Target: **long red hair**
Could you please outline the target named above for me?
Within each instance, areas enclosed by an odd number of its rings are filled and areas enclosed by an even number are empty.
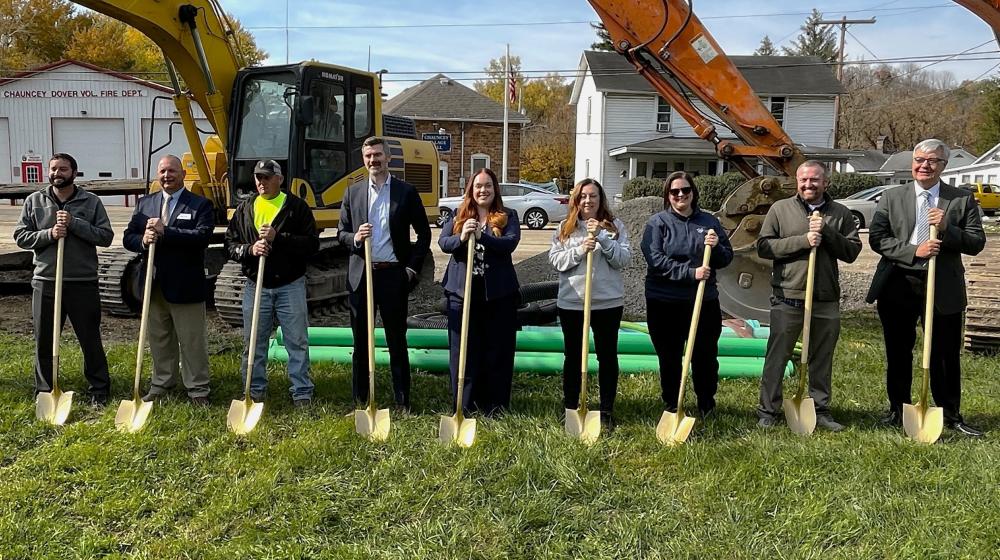
[[[478,220],[478,207],[473,194],[473,188],[476,178],[483,174],[488,175],[494,186],[494,198],[488,210],[487,222],[495,236],[500,236],[507,224],[507,216],[502,201],[499,184],[496,174],[489,168],[485,168],[469,178],[465,190],[464,199],[458,209],[453,228],[453,233],[458,234],[467,220],[471,219]]]
[[[618,233],[617,228],[614,224],[614,217],[609,208],[603,187],[597,180],[586,178],[576,184],[570,194],[570,204],[567,215],[560,228],[559,239],[564,242],[570,237],[577,228],[581,210],[582,189],[588,185],[594,185],[598,192],[600,199],[596,215],[596,219],[601,222],[601,228],[613,233]]]

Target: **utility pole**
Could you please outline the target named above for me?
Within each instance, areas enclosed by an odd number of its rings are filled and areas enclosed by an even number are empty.
[[[855,24],[872,24],[876,23],[876,18],[862,19],[847,19],[845,15],[839,20],[824,20],[816,21],[817,25],[840,25],[840,32],[839,49],[837,71],[837,79],[842,85],[844,57],[845,38],[847,26]],[[833,147],[838,149],[839,145],[840,94],[835,97],[834,113],[835,121],[834,138]]]

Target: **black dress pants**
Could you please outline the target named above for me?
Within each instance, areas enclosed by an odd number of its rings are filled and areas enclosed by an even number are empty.
[[[591,310],[591,329],[593,333],[594,347],[599,366],[600,411],[609,414],[613,411],[619,376],[619,369],[617,348],[620,325],[623,312],[622,306],[607,309]],[[581,361],[582,347],[583,311],[559,308],[558,311],[564,339],[564,361],[563,376],[564,404],[566,409],[575,409],[579,407],[582,366]]]
[[[658,356],[662,396],[666,410],[676,411],[685,341],[688,335],[694,304],[694,300],[663,300],[647,299],[647,318],[650,337]],[[718,341],[722,331],[721,312],[718,299],[703,300],[702,308],[694,344],[692,360],[692,380],[700,411],[708,411],[715,407],[715,395],[717,391],[719,367],[718,358]]]
[[[462,402],[464,414],[470,414],[477,411],[490,415],[505,412],[510,406],[517,327],[517,311],[519,294],[515,292],[500,298],[486,301],[482,278],[473,277],[470,306],[470,316],[467,345],[465,375]],[[451,392],[453,402],[457,392],[463,298],[457,294],[447,293],[450,358]]]
[[[411,382],[406,335],[406,322],[408,299],[408,278],[405,267],[401,265],[389,268],[375,269],[373,273],[373,285],[375,313],[380,314],[385,331],[387,345],[390,356],[390,368],[392,376],[394,401],[398,405],[409,407]],[[368,368],[366,281],[363,274],[358,290],[350,293],[349,298],[351,321],[354,340],[354,350],[352,358],[352,394],[356,403],[366,404],[369,395]]]
[[[886,357],[886,383],[890,409],[900,411],[903,404],[910,404],[913,372],[913,352],[917,337],[916,324],[924,319],[926,287],[926,271],[910,271],[896,267],[892,272],[877,302],[877,308],[884,334]],[[935,311],[930,358],[930,388],[935,404],[943,408],[946,423],[960,421],[961,375],[960,360],[963,320],[962,313],[942,314]],[[917,367],[922,366],[922,349],[917,355]]]

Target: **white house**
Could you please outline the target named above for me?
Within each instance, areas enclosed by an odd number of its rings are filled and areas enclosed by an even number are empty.
[[[1000,143],[992,148],[970,163],[961,163],[954,167],[951,160],[942,175],[942,180],[952,185],[957,185],[973,183],[982,183],[1000,185]],[[956,159],[952,156],[952,160]]]
[[[717,156],[713,145],[697,136],[689,124],[673,112],[670,107],[621,55],[613,52],[585,51],[582,55],[571,98],[577,109],[575,181],[590,177],[599,179],[611,197],[620,192],[626,179],[638,176],[662,178],[677,169],[704,174],[723,174],[729,165]],[[846,160],[847,152],[833,151],[834,98],[842,89],[830,68],[811,57],[783,57],[731,56],[731,60],[739,67],[751,86],[785,130],[807,155],[824,160]],[[707,114],[712,115],[703,104],[695,100],[694,105]],[[736,136],[720,128],[719,136],[731,138]]]
[[[52,152],[66,152],[78,159],[81,180],[116,179],[145,179],[148,155],[152,143],[154,169],[158,157],[170,153],[181,155],[189,149],[171,97],[172,90],[159,84],[78,61],[63,60],[0,80],[0,184],[45,182],[47,176],[44,170],[45,161]],[[192,109],[203,140],[213,131],[196,103]],[[150,143],[150,126],[154,136]]]

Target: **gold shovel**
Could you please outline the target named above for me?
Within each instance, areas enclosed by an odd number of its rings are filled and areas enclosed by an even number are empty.
[[[121,401],[115,417],[115,426],[120,432],[133,433],[138,432],[145,426],[154,402],[143,402],[140,396],[139,389],[143,363],[143,358],[151,294],[152,279],[154,274],[154,263],[156,243],[152,242],[149,246],[143,294],[143,303],[141,317],[134,383],[133,399]]]
[[[54,304],[54,309],[52,351],[52,392],[40,392],[36,397],[36,418],[53,425],[63,425],[69,416],[72,406],[73,392],[60,392],[58,382],[62,311],[63,272],[65,238],[60,238],[57,243],[57,253]]]
[[[790,399],[784,399],[782,404],[787,426],[795,433],[801,435],[811,435],[815,429],[816,423],[816,413],[814,399],[808,396],[806,389],[807,388],[811,322],[813,303],[815,268],[817,253],[817,247],[812,247],[809,255],[807,272],[804,316],[802,331],[802,347],[798,374],[799,380],[796,396]],[[814,212],[812,216],[817,216],[819,212]]]
[[[388,438],[391,422],[388,409],[375,409],[375,356],[374,315],[373,269],[371,254],[371,237],[365,237],[365,250],[366,301],[367,305],[369,390],[367,408],[355,410],[355,425],[357,433],[374,441],[384,441]]]
[[[911,439],[923,443],[934,443],[941,435],[944,423],[943,411],[941,407],[929,407],[930,362],[936,279],[936,256],[931,256],[928,263],[924,323],[922,362],[923,376],[919,401],[915,404],[903,404],[903,425],[905,434]],[[937,226],[930,226],[930,239],[937,239]]]
[[[664,411],[656,429],[657,438],[663,443],[669,445],[675,445],[685,442],[689,436],[695,422],[695,418],[684,416],[683,404],[686,381],[692,359],[694,344],[707,282],[707,278],[701,280],[698,286],[682,363],[682,370],[677,407],[677,412]],[[711,254],[711,246],[706,243],[702,267],[708,267]],[[707,232],[712,233],[713,229]]]
[[[581,386],[578,409],[565,409],[565,432],[571,436],[578,438],[586,445],[594,444],[599,437],[601,428],[599,411],[589,411],[587,406],[588,396],[587,385],[588,381],[589,339],[591,308],[593,251],[588,251],[586,262],[583,321],[583,336],[581,363]],[[590,233],[589,238],[595,237]]]
[[[266,256],[260,255],[253,306],[247,362],[244,399],[232,401],[227,417],[227,426],[229,430],[239,435],[245,435],[255,428],[263,413],[264,404],[252,401],[250,389],[255,357],[259,312]]]
[[[476,435],[476,420],[464,418],[463,413],[462,401],[467,355],[467,340],[470,316],[471,288],[474,254],[476,240],[471,236],[467,243],[468,249],[466,262],[465,289],[463,300],[458,371],[456,390],[456,401],[455,414],[451,416],[441,416],[439,424],[439,442],[446,444],[455,443],[460,447],[467,448],[473,445]]]

